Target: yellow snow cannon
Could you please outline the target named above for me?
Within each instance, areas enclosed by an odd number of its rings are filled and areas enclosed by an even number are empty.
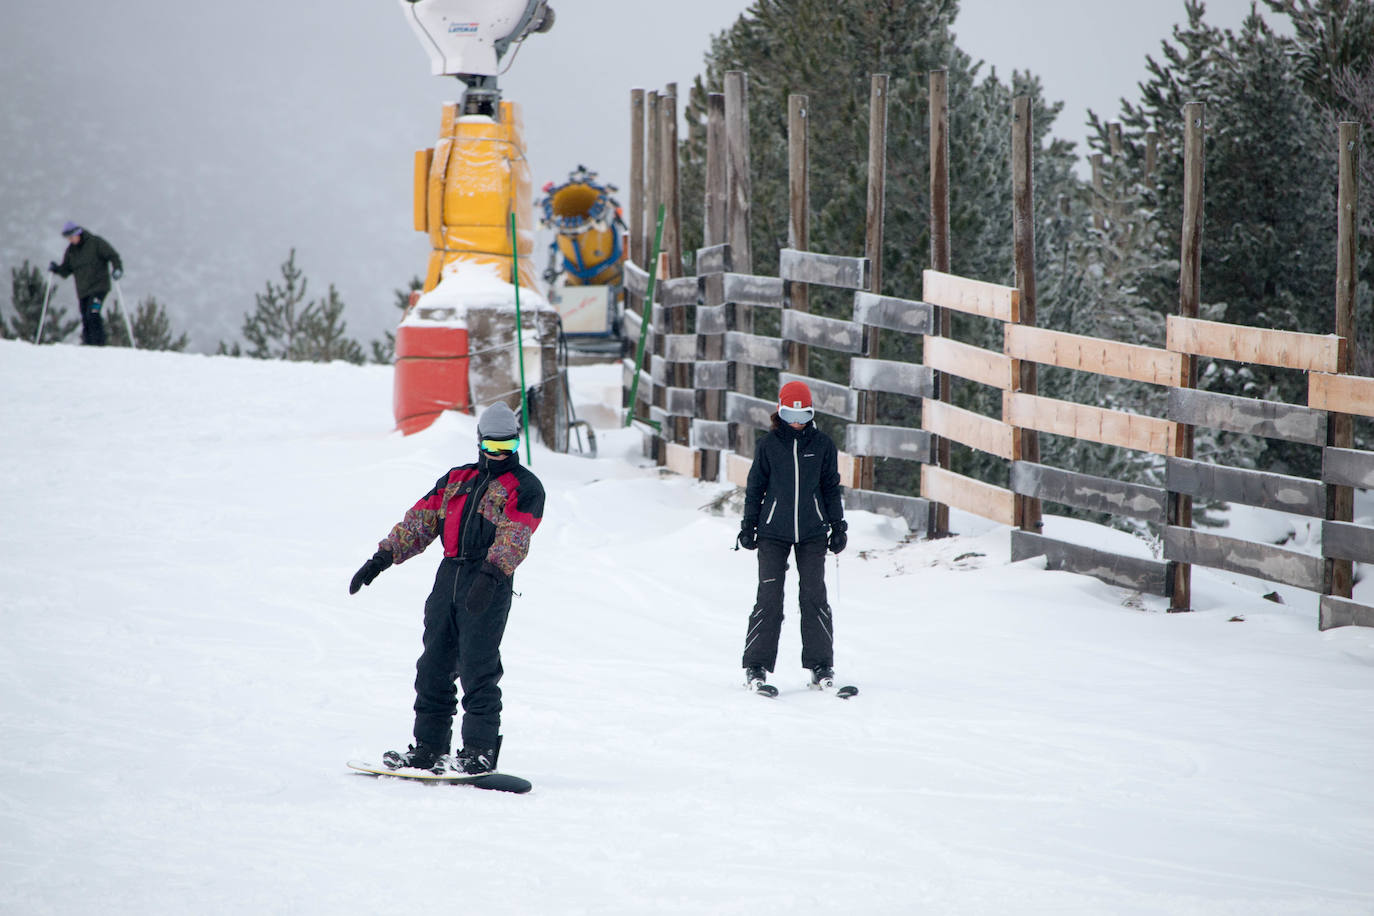
[[[619,344],[619,306],[623,293],[623,265],[626,257],[625,228],[619,204],[613,196],[616,186],[598,182],[596,174],[579,165],[562,184],[547,183],[543,189],[541,225],[555,233],[544,278],[549,284],[549,300],[561,317],[564,333],[571,343],[584,349],[591,341]]]

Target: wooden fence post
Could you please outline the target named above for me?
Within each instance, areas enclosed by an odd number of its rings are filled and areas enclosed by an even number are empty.
[[[1092,189],[1092,205],[1091,209],[1094,228],[1100,232],[1105,231],[1105,205],[1106,199],[1104,187],[1103,166],[1103,156],[1099,153],[1090,155]]]
[[[645,132],[644,209],[646,216],[643,236],[640,249],[647,260],[653,247],[654,224],[660,200],[658,194],[660,186],[659,170],[660,166],[659,146],[660,126],[658,112],[660,101],[658,92],[651,90],[646,93]],[[648,270],[648,263],[640,265]]]
[[[1017,324],[1034,326],[1036,322],[1036,303],[1033,168],[1034,140],[1030,96],[1021,96],[1013,99],[1012,175],[1013,179],[1015,284],[1020,292]],[[1014,514],[1017,525],[1023,531],[1039,534],[1043,527],[1040,499],[1018,494],[1014,500]],[[1013,459],[1039,463],[1038,433],[1033,429],[1018,428],[1013,431]],[[1029,360],[1013,360],[1013,382],[1020,393],[1037,395],[1037,364]]]
[[[660,99],[659,114],[661,124],[660,167],[661,199],[665,206],[664,250],[668,267],[663,279],[682,277],[682,256],[678,168],[676,84],[669,84],[669,92]],[[667,376],[672,387],[687,389],[692,387],[692,363],[673,362]],[[670,310],[665,309],[666,329],[674,334],[686,334],[688,326],[687,307],[675,307]],[[688,445],[690,436],[690,418],[674,416],[671,421],[671,441],[680,445]]]
[[[628,259],[641,267],[646,267],[647,250],[643,247],[644,241],[645,206],[644,195],[644,170],[645,140],[644,135],[645,93],[642,88],[631,89],[631,125],[629,226]]]
[[[865,254],[870,262],[869,292],[882,294],[882,258],[886,163],[888,74],[875,74],[871,76]],[[859,391],[858,422],[862,424],[875,424],[877,419],[877,391]],[[880,330],[873,326],[865,326],[863,330],[863,356],[875,360],[880,354]],[[874,490],[875,462],[872,456],[863,456],[858,463],[859,488],[867,490]]]
[[[802,251],[809,251],[809,200],[808,97],[803,94],[789,94],[788,123],[789,214],[788,235],[789,247]],[[788,281],[785,288],[788,307],[801,312],[809,312],[809,289],[807,283]],[[791,372],[805,376],[809,375],[809,351],[807,345],[793,344],[789,360]]]
[[[1186,318],[1197,318],[1201,293],[1201,253],[1203,222],[1205,108],[1201,102],[1191,102],[1185,105],[1183,209],[1181,244],[1179,316]],[[1191,611],[1191,564],[1179,562],[1174,565],[1170,612]],[[1168,521],[1171,526],[1188,528],[1192,526],[1192,496],[1169,492]],[[1194,431],[1192,425],[1180,423],[1176,426],[1173,457],[1189,459],[1193,457]],[[1197,380],[1197,358],[1184,353],[1179,388],[1195,388]]]
[[[752,275],[753,267],[749,234],[752,190],[750,156],[750,123],[748,105],[748,79],[745,71],[727,71],[724,82],[725,96],[727,242],[730,246],[733,271]],[[739,362],[734,368],[734,391],[751,396],[755,394],[753,366]],[[754,429],[740,423],[735,430],[735,451],[752,458],[754,444]],[[734,308],[734,328],[751,334],[754,326],[752,309],[737,304]]]
[[[726,243],[726,199],[725,96],[721,93],[710,93],[707,98],[707,133],[703,239],[705,248]],[[719,421],[724,419],[724,392],[715,388],[702,391],[704,420]],[[707,307],[723,304],[723,281],[720,275],[706,276],[703,282],[702,301]],[[701,352],[705,361],[718,362],[724,359],[724,334],[703,335]],[[720,451],[706,450],[702,454],[701,468],[703,481],[717,481],[720,475]]]
[[[660,115],[661,95],[656,91],[650,91],[646,98],[646,184],[645,195],[648,212],[655,215],[655,220],[645,226],[653,234],[659,208],[662,203],[662,124]],[[662,311],[654,308],[651,302],[650,309],[652,329],[645,364],[649,369],[652,380],[650,404],[663,409],[666,403],[664,366],[658,365],[663,361],[665,328],[661,319]],[[670,430],[661,429],[651,440],[651,453],[657,463],[662,466],[666,459],[665,441]],[[646,236],[645,252],[652,252],[654,246],[652,237]]]
[[[1348,373],[1355,364],[1356,331],[1355,310],[1357,284],[1358,242],[1357,221],[1359,193],[1358,182],[1360,125],[1356,122],[1340,122],[1338,129],[1338,170],[1337,273],[1335,303],[1335,334],[1347,339],[1346,364],[1341,370]],[[1353,565],[1350,560],[1326,558],[1324,566],[1324,593],[1350,599],[1353,587]],[[1326,485],[1326,519],[1347,523],[1353,521],[1353,487]],[[1354,446],[1353,417],[1347,414],[1329,413],[1327,446],[1349,449]]]
[[[931,269],[948,274],[951,268],[949,160],[948,70],[933,70],[929,76],[930,215]],[[949,533],[949,506],[936,502],[933,507],[930,537],[940,537]],[[943,470],[949,470],[951,464],[949,439],[936,436],[933,445],[935,464]],[[951,333],[951,317],[948,309],[934,308],[933,323],[934,336],[948,338]],[[950,377],[937,371],[933,377],[938,400],[947,403],[951,400]]]

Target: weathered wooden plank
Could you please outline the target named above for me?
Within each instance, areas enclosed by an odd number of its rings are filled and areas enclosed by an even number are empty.
[[[1166,346],[1168,350],[1200,356],[1316,372],[1340,373],[1344,368],[1346,357],[1346,339],[1337,336],[1247,327],[1173,315],[1167,317]]]
[[[698,303],[700,290],[698,278],[693,276],[661,280],[660,301],[664,307],[674,307],[693,306]]]
[[[946,403],[927,398],[922,404],[922,428],[935,434],[1009,460],[1013,458],[1013,428],[1007,424]]]
[[[843,502],[848,511],[865,511],[905,520],[911,532],[921,536],[928,534],[930,527],[931,504],[929,500],[855,488],[846,488],[843,492]]]
[[[658,424],[658,432],[661,434],[666,426],[671,422],[669,416],[663,408],[651,405],[649,408],[649,420],[653,423]]]
[[[1326,441],[1327,417],[1324,411],[1249,398],[1187,389],[1172,389],[1168,397],[1168,415],[1171,420],[1186,424],[1323,446]]]
[[[869,289],[872,263],[865,257],[858,258],[801,251],[786,247],[779,252],[779,275],[784,280],[801,282],[853,289]]]
[[[1016,288],[978,281],[932,270],[924,270],[923,275],[923,300],[936,306],[1007,322],[1015,322],[1019,320],[1020,293]]]
[[[640,335],[642,323],[642,319],[641,315],[627,308],[623,314],[622,320],[624,331],[624,336],[637,344]],[[652,333],[652,327],[649,332]]]
[[[784,369],[788,366],[786,342],[780,339],[734,331],[725,334],[725,356],[728,361],[772,368]]]
[[[651,330],[656,332],[661,330],[666,331],[671,328],[671,323],[664,308],[660,302],[656,301],[651,305]]]
[[[951,472],[927,463],[921,467],[921,496],[1002,524],[1009,525],[1015,524],[1014,495],[1011,491]]]
[[[639,374],[639,382],[636,393],[637,401],[646,406],[652,402],[653,381],[650,373],[641,370]],[[627,393],[631,388],[635,373],[633,360],[626,359],[622,361],[623,373],[623,387]]]
[[[1326,595],[1321,597],[1319,616],[1319,629],[1324,630],[1344,626],[1355,626],[1374,627],[1374,608],[1339,597]]]
[[[725,397],[725,412],[727,421],[759,429],[771,429],[771,418],[777,406],[771,401],[737,393],[729,390]]]
[[[1191,528],[1168,526],[1164,530],[1164,555],[1167,559],[1229,571],[1313,591],[1321,591],[1324,562],[1321,558],[1278,547],[1207,533]]]
[[[1013,492],[1091,511],[1142,519],[1163,525],[1167,517],[1167,491],[1163,488],[1122,482],[1112,479],[1059,469],[1027,461],[1013,461],[1010,470],[1010,488]]]
[[[1322,530],[1322,552],[1324,556],[1356,561],[1362,563],[1374,563],[1374,528],[1341,521],[1324,520]]]
[[[650,375],[655,385],[660,386],[664,386],[668,384],[670,372],[668,362],[661,357],[655,354],[646,355],[645,359],[648,364]]]
[[[846,426],[846,450],[854,455],[895,458],[925,462],[932,461],[932,436],[928,431],[903,427],[876,425],[865,425],[854,423]]]
[[[703,276],[728,272],[732,270],[731,250],[728,243],[725,243],[697,249],[696,256],[696,272],[698,276]]]
[[[847,488],[856,487],[859,483],[858,471],[859,467],[859,458],[840,450],[837,454],[837,473],[839,474],[841,486]]]
[[[1126,379],[1162,385],[1178,385],[1184,377],[1184,355],[1170,351],[1146,346],[1102,340],[1096,338],[1024,325],[1008,325],[1005,329],[1005,354],[1012,358]]]
[[[626,290],[642,302],[643,297],[647,294],[648,282],[648,273],[633,262],[625,261],[623,268],[623,281]]]
[[[867,291],[857,291],[854,295],[853,315],[855,323],[868,326],[917,334],[931,334],[934,329],[934,308],[927,302],[880,296]]]
[[[824,413],[853,421],[857,415],[857,393],[847,386],[786,372],[779,372],[779,387],[791,381],[800,381],[806,384],[811,391],[815,410]]]
[[[1274,473],[1226,467],[1189,459],[1168,458],[1166,462],[1166,487],[1170,492],[1186,494],[1201,499],[1213,499],[1316,517],[1324,516],[1326,508],[1325,488],[1319,481]]]
[[[1167,595],[1172,576],[1169,563],[1145,558],[1123,556],[1058,540],[1013,528],[1011,532],[1011,561],[1016,562],[1036,556],[1045,556],[1047,570],[1063,571],[1089,576],[1112,585],[1161,596]]]
[[[690,444],[695,448],[719,451],[727,451],[731,448],[730,425],[727,421],[716,421],[694,418],[691,423],[690,436]]]
[[[668,415],[676,417],[695,417],[698,412],[697,406],[696,389],[667,387],[664,390],[664,410]]]
[[[1174,431],[1174,423],[1156,418],[1016,392],[1004,394],[1004,417],[1009,425],[1033,429],[1043,432],[1160,454],[1168,454]]]
[[[670,471],[680,475],[695,478],[700,477],[700,467],[701,453],[697,449],[673,443],[664,443],[665,455],[664,466]]]
[[[852,322],[787,309],[782,312],[781,334],[784,339],[812,346],[849,353],[858,353],[863,351],[863,338],[862,327]]]
[[[728,332],[728,312],[729,306],[720,305],[718,306],[698,306],[696,310],[696,333],[704,335],[719,335]]]
[[[1308,405],[1313,408],[1346,414],[1374,417],[1374,377],[1311,373],[1309,377]]]
[[[1324,449],[1322,478],[1326,483],[1374,490],[1374,452],[1351,449],[1329,447]]]
[[[724,273],[722,283],[722,297],[724,302],[752,306],[781,308],[785,300],[784,280],[775,278],[732,273]]]
[[[663,356],[667,361],[683,363],[694,362],[698,355],[698,338],[696,334],[666,334],[664,338],[664,345]]]
[[[934,372],[929,366],[896,361],[862,358],[853,358],[850,363],[851,386],[857,390],[879,391],[917,397],[930,398],[935,396]]]
[[[923,363],[933,369],[1004,390],[1013,389],[1012,360],[1007,356],[943,337],[926,336],[924,340]]]
[[[699,361],[694,364],[694,371],[693,384],[697,389],[713,391],[721,391],[729,388],[729,371],[730,363],[723,361]]]
[[[725,457],[725,476],[728,481],[738,487],[746,487],[749,470],[752,465],[752,459],[732,452],[726,452]]]

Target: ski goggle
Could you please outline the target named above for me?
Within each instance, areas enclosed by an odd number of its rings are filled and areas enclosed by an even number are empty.
[[[486,452],[495,454],[500,453],[511,453],[517,451],[519,442],[518,437],[507,439],[498,440],[492,439],[482,439],[479,444],[480,448]]]
[[[813,419],[814,415],[814,407],[799,408],[779,407],[778,413],[781,420],[788,423],[806,423]]]

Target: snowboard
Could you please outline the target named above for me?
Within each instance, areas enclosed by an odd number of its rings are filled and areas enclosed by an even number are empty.
[[[391,769],[384,765],[354,760],[349,760],[347,766],[360,774],[376,777],[390,777],[428,783],[465,785],[477,788],[520,794],[528,793],[532,788],[532,783],[525,779],[506,773],[494,772],[475,775],[449,770],[438,774],[429,771],[409,768]]]

